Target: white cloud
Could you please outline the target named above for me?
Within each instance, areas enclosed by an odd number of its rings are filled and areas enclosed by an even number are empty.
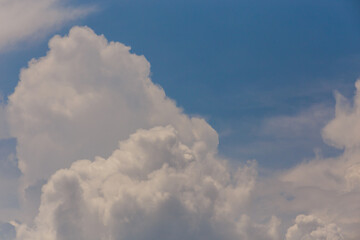
[[[287,238],[287,240],[304,239],[344,239],[354,240],[359,238],[360,186],[358,138],[345,135],[356,133],[357,124],[360,120],[357,114],[357,105],[343,104],[338,101],[335,118],[324,129],[324,138],[335,145],[346,149],[341,156],[328,159],[319,158],[301,164],[272,178],[255,182],[257,173],[255,165],[251,164],[236,168],[217,156],[218,135],[204,119],[186,116],[172,100],[168,99],[162,89],[150,80],[150,65],[144,57],[130,53],[130,48],[120,43],[109,42],[86,27],[74,27],[66,37],[56,36],[50,40],[48,53],[45,57],[31,61],[27,69],[22,70],[19,84],[9,99],[7,114],[11,135],[17,138],[17,155],[23,175],[24,204],[34,201],[30,210],[25,207],[19,223],[13,222],[17,229],[17,239],[150,239],[229,239],[262,240]],[[312,111],[294,119],[281,117],[268,126],[284,125],[296,135],[312,126],[316,129],[328,113]],[[47,182],[43,187],[39,212],[33,211],[42,183]],[[294,120],[300,130],[293,129]],[[312,125],[312,118],[321,119]],[[295,219],[295,225],[291,226],[290,219]]]
[[[336,107],[336,113],[335,118],[328,123],[323,130],[323,136],[325,141],[339,148],[344,148],[344,153],[335,158],[321,159],[316,159],[307,163],[303,163],[292,170],[284,174],[282,178],[283,180],[291,182],[297,186],[309,186],[316,187],[327,190],[331,190],[341,192],[356,192],[360,191],[360,140],[359,136],[360,122],[360,96],[359,91],[360,81],[356,82],[357,91],[353,106],[343,97],[338,92],[336,95],[337,102]],[[306,178],[303,177],[306,173]]]
[[[356,149],[360,149],[360,96],[360,81],[356,81],[356,94],[354,98],[354,103],[352,104],[339,93],[336,93],[336,99],[337,101],[335,114],[337,116],[323,129],[323,136],[325,141],[334,146],[340,148],[345,148],[348,150],[356,148]]]
[[[71,20],[84,16],[94,9],[93,8],[85,7],[78,8],[66,6],[63,1],[57,0],[0,0],[0,51],[2,51],[13,46],[20,41],[23,41],[37,36],[53,30],[53,29]]]
[[[23,216],[21,225],[14,223],[17,227],[18,239],[69,239],[69,233],[75,239],[118,239],[120,235],[124,239],[164,238],[169,239],[233,239],[238,236],[247,239],[277,239],[278,220],[273,218],[268,222],[258,224],[247,217],[245,209],[255,182],[256,170],[252,164],[238,169],[229,167],[225,161],[216,157],[218,141],[217,133],[201,118],[187,116],[168,98],[160,87],[153,84],[149,78],[150,66],[144,57],[129,53],[130,48],[119,43],[109,42],[103,37],[95,34],[88,28],[74,27],[66,37],[55,36],[49,43],[50,50],[45,57],[30,62],[29,67],[21,72],[20,81],[13,95],[9,96],[8,115],[12,135],[18,138],[17,152],[27,189],[36,188],[37,183],[52,176],[43,189],[39,212],[32,227],[32,214]],[[77,159],[92,159],[95,155],[110,156],[93,161]],[[120,148],[111,154],[121,140]],[[25,199],[25,203],[32,199]]]
[[[201,118],[190,118],[181,112],[172,100],[168,99],[161,88],[153,84],[149,78],[150,66],[147,60],[142,56],[138,56],[129,52],[130,48],[120,43],[109,42],[102,36],[98,36],[88,28],[74,27],[66,37],[56,36],[50,40],[49,45],[50,50],[45,57],[30,62],[28,68],[21,71],[20,80],[13,94],[9,97],[8,112],[11,134],[16,137],[18,141],[17,152],[26,185],[35,184],[38,180],[46,179],[60,168],[69,167],[73,161],[85,158],[91,159],[97,155],[102,156],[109,156],[120,140],[124,140],[139,128],[147,129],[159,125],[172,124],[178,131],[182,142],[190,146],[202,141],[207,148],[203,151],[213,152],[217,151],[218,138],[216,132]],[[205,148],[199,143],[198,148]]]
[[[34,228],[23,225],[17,227],[18,239],[79,239],[122,239],[127,240],[158,239],[237,239],[242,236],[249,236],[241,239],[255,239],[250,236],[267,236],[260,239],[270,239],[268,232],[274,234],[277,223],[274,218],[268,227],[249,225],[248,220],[242,213],[255,181],[256,171],[252,165],[244,167],[232,172],[224,161],[219,160],[212,154],[205,154],[195,145],[191,147],[183,144],[177,131],[171,126],[153,128],[149,130],[139,130],[127,140],[120,143],[119,147],[108,159],[98,158],[94,161],[84,160],[75,161],[69,169],[58,170],[43,188],[42,200],[39,214],[36,219]],[[259,231],[265,229],[264,234]]]
[[[286,240],[342,240],[344,239],[339,228],[334,224],[325,224],[319,219],[314,216],[310,215],[300,215],[296,217],[295,224],[289,228],[286,234]]]
[[[336,98],[337,100],[335,118],[328,123],[323,131],[324,140],[340,148],[344,148],[344,152],[340,156],[332,158],[318,158],[311,161],[302,163],[294,168],[281,174],[280,180],[291,185],[291,189],[286,190],[294,197],[292,204],[297,206],[297,210],[304,212],[309,212],[314,213],[318,216],[327,221],[334,222],[344,230],[345,239],[358,239],[360,235],[359,227],[360,221],[360,161],[360,141],[358,129],[360,125],[359,102],[360,97],[359,92],[359,80],[356,84],[357,90],[353,105],[347,101],[338,93]]]

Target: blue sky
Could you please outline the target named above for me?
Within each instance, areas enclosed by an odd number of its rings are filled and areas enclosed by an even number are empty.
[[[335,105],[333,91],[338,90],[346,96],[352,96],[354,82],[360,74],[360,22],[359,3],[355,1],[262,1],[137,1],[78,1],[78,5],[93,4],[98,7],[95,13],[57,29],[51,33],[65,34],[73,24],[90,26],[96,33],[105,35],[109,40],[121,42],[132,47],[132,52],[145,56],[151,64],[152,80],[162,86],[169,97],[175,100],[187,114],[204,116],[220,134],[220,153],[237,160],[257,159],[265,167],[290,167],[306,158],[314,157],[314,148],[322,149],[324,155],[337,154],[335,150],[322,143],[320,132],[326,119],[320,119],[317,133],[304,134],[298,137],[265,133],[262,130],[263,121],[276,116],[294,116],[316,105],[322,105],[330,110]],[[0,57],[0,88],[4,98],[13,92],[18,80],[19,69],[26,66],[30,58],[43,56],[47,50],[47,36],[24,44],[10,51],[3,52]]]
[[[0,238],[6,240],[110,239],[139,240],[152,239],[293,240],[308,239],[359,240],[360,147],[360,2],[356,0],[305,0],[299,1],[277,0],[172,0],[16,0],[0,0],[0,93],[3,100],[0,105]]]

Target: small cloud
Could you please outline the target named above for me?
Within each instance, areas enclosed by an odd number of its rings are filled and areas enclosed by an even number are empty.
[[[0,52],[13,47],[20,42],[28,40],[35,37],[52,31],[56,28],[68,22],[85,16],[96,9],[88,6],[76,7],[66,5],[60,0],[2,0],[0,3]]]
[[[298,215],[295,220],[295,224],[289,228],[286,234],[286,240],[300,240],[304,239],[311,240],[342,240],[344,239],[341,233],[341,231],[336,225],[332,223],[328,224],[323,223],[320,219],[312,215]]]

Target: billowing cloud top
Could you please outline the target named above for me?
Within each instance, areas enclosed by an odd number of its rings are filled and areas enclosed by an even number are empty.
[[[98,158],[94,161],[82,160],[75,162],[70,169],[60,170],[53,175],[48,183],[44,186],[40,211],[36,219],[36,229],[20,225],[18,232],[18,239],[85,239],[180,239],[236,239],[242,236],[241,222],[241,209],[248,198],[255,179],[256,173],[251,165],[231,174],[225,163],[216,159],[210,154],[203,154],[200,148],[192,148],[183,144],[176,130],[172,126],[154,128],[150,130],[139,130],[127,140],[120,143],[120,147],[108,159]]]
[[[340,229],[334,224],[330,224],[326,225],[319,219],[311,215],[307,216],[303,215],[296,216],[295,224],[288,229],[286,236],[286,240],[335,240],[344,239],[340,232]]]
[[[48,53],[43,58],[31,60],[28,67],[22,70],[19,83],[5,108],[10,135],[17,138],[17,155],[22,173],[22,184],[24,217],[18,221],[11,222],[16,228],[18,240],[104,239],[140,240],[151,239],[193,239],[296,240],[329,240],[358,239],[360,183],[359,153],[357,139],[344,136],[352,133],[351,126],[356,127],[360,119],[357,113],[357,102],[353,108],[341,106],[337,108],[336,118],[324,129],[324,136],[334,144],[345,148],[344,155],[330,159],[318,159],[302,164],[269,179],[257,180],[256,163],[252,161],[240,167],[235,167],[217,155],[218,136],[215,130],[202,118],[188,116],[167,97],[162,89],[150,80],[150,64],[144,57],[131,53],[129,47],[117,42],[109,42],[86,27],[73,27],[66,37],[55,36],[50,40]],[[26,204],[37,194],[25,194],[43,184],[39,212],[26,211]]]
[[[88,28],[74,27],[66,38],[57,36],[50,40],[47,56],[30,62],[29,67],[21,72],[20,81],[14,92],[9,98],[8,113],[11,132],[18,140],[18,156],[25,181],[29,185],[33,184],[42,179],[46,179],[58,169],[70,166],[71,162],[80,159],[87,158],[92,159],[95,155],[108,156],[116,147],[119,140],[123,140],[140,128],[147,129],[158,125],[162,126],[172,124],[179,133],[181,141],[190,146],[197,144],[199,148],[206,147],[206,151],[214,152],[217,148],[218,140],[217,134],[204,120],[197,118],[190,118],[183,114],[173,101],[167,98],[163,90],[149,79],[150,65],[144,57],[130,53],[130,48],[120,43],[109,42],[102,36],[98,36]]]
[[[43,189],[39,213],[35,220],[34,226],[23,224],[17,226],[17,239],[146,239],[150,238],[173,239],[232,239],[247,235],[248,218],[242,214],[255,180],[256,170],[252,164],[232,171],[224,161],[216,157],[218,135],[203,119],[187,116],[168,98],[160,87],[153,84],[149,78],[150,66],[144,57],[130,53],[130,48],[119,43],[109,42],[88,28],[74,27],[66,37],[55,36],[50,42],[47,56],[30,62],[29,67],[22,71],[19,83],[13,95],[9,97],[8,113],[11,132],[18,140],[18,155],[21,169],[24,175],[25,188],[53,175]],[[254,227],[259,229],[248,236],[276,236],[276,223],[268,226]],[[96,155],[108,156],[118,145],[118,140],[123,140],[108,159],[98,158],[94,161],[76,159],[92,158]],[[68,166],[74,162],[69,169],[57,170]]]

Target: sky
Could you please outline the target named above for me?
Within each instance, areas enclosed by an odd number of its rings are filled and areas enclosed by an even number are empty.
[[[360,3],[355,0],[286,1],[244,0],[207,1],[81,0],[0,0],[0,91],[2,99],[0,107],[0,239],[45,239],[167,239],[322,240],[359,239],[360,193],[360,81]]]

